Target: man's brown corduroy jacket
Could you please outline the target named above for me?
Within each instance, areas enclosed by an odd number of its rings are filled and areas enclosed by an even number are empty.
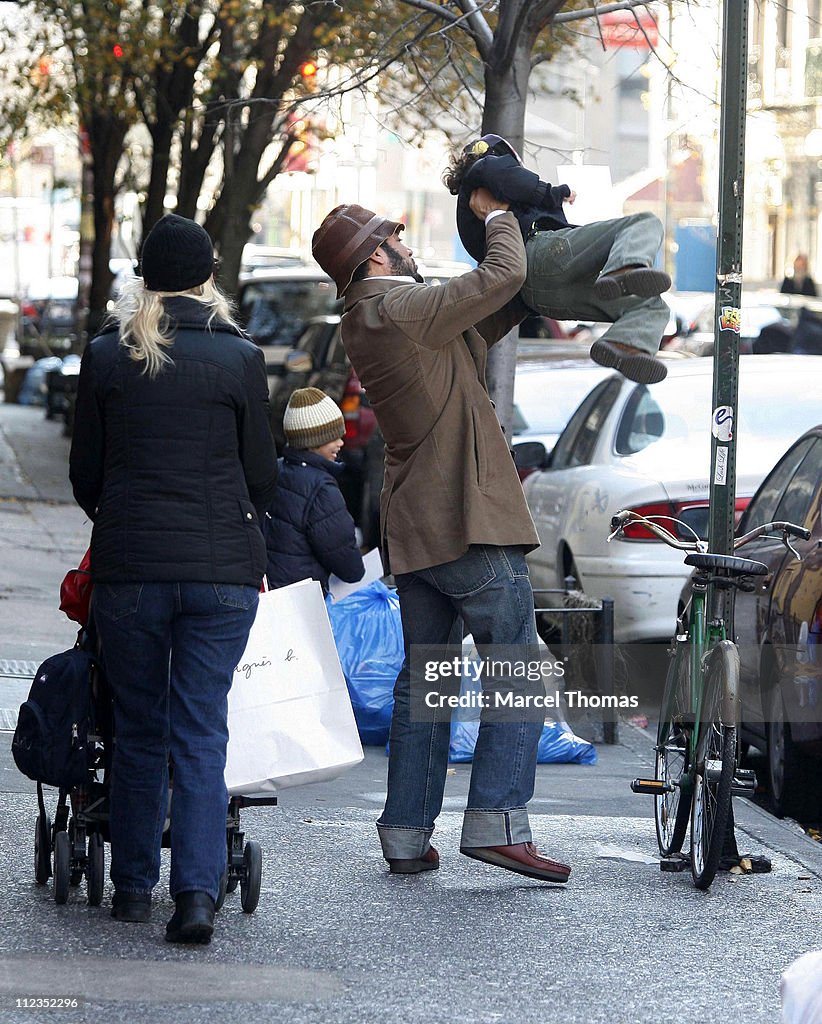
[[[492,219],[487,226],[487,257],[478,268],[441,286],[427,286],[390,278],[367,278],[347,288],[341,340],[375,410],[385,441],[385,479],[381,499],[381,528],[392,573],[405,573],[455,560],[473,544],[520,545],[531,551],[539,542],[508,446],[486,389],[485,376],[488,349],[529,312],[517,297],[526,275],[526,258],[519,226],[512,213],[504,213]]]

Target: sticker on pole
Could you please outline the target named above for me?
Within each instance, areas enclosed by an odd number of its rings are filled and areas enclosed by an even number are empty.
[[[739,308],[728,306],[722,308],[719,320],[719,327],[720,331],[730,331],[738,335],[740,334],[741,326],[741,312]]]
[[[716,451],[716,460],[714,476],[714,483],[717,485],[725,485],[727,480],[728,447],[722,446],[717,446]]]
[[[719,442],[729,442],[733,436],[733,422],[734,418],[732,406],[719,406],[714,411],[712,421],[712,434]]]

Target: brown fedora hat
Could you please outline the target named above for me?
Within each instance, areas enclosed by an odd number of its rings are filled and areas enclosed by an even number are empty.
[[[312,241],[312,254],[321,267],[336,282],[338,298],[344,294],[357,267],[371,256],[385,240],[403,228],[403,224],[386,219],[356,204],[345,204],[337,207],[328,214],[314,234]]]

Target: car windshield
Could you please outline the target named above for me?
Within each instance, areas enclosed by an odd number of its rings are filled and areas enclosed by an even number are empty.
[[[622,455],[631,455],[674,442],[678,445],[684,442],[700,444],[709,431],[711,420],[712,378],[707,374],[703,376],[672,376],[650,389],[642,386],[635,388],[624,409],[617,432],[615,450]],[[785,367],[764,372],[742,372],[738,415],[734,430],[741,447],[751,451],[756,442],[766,442],[768,447],[784,451],[792,441],[819,420],[819,411],[822,406],[822,374],[806,375],[798,386],[797,370]]]
[[[338,305],[333,284],[329,281],[305,279],[295,280],[256,281],[247,284],[242,294],[240,302],[240,315],[242,323],[255,342],[261,344],[294,345],[308,319],[336,312]]]
[[[577,367],[548,367],[537,370],[522,370],[516,375],[514,396],[515,410],[513,433],[519,437],[543,434],[559,434],[583,399],[608,372],[592,365]]]

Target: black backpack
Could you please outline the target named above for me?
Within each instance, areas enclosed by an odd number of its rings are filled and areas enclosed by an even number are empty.
[[[14,761],[21,772],[34,781],[67,790],[87,782],[89,773],[88,738],[91,726],[92,702],[92,674],[98,665],[94,656],[78,646],[47,659],[38,669],[26,701],[21,705],[12,743]]]

